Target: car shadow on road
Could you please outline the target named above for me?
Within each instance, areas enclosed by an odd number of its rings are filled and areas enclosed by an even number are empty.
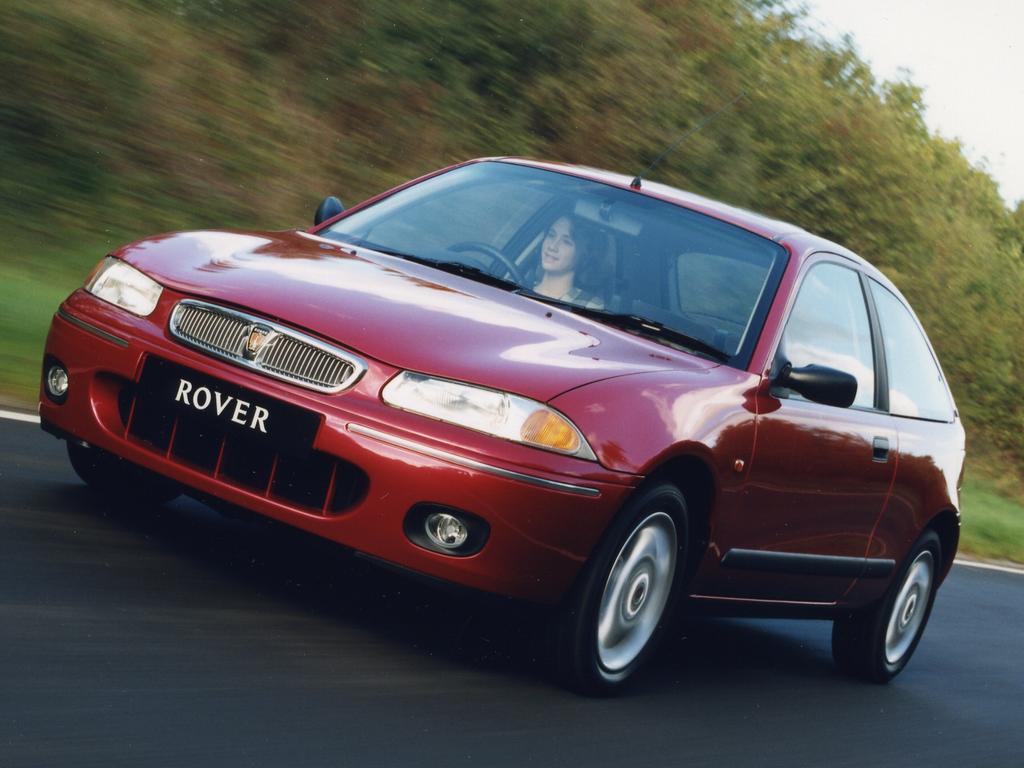
[[[69,518],[86,518],[111,537],[137,537],[191,569],[198,566],[224,580],[232,590],[302,610],[313,621],[327,621],[361,629],[411,650],[495,674],[546,681],[552,680],[544,647],[550,610],[419,579],[366,560],[332,542],[255,514],[233,520],[192,499],[183,498],[164,506],[112,504],[78,484],[48,488],[46,506]],[[671,689],[681,685],[692,691],[719,687],[732,680],[743,686],[756,685],[759,678],[785,676],[797,679],[835,677],[827,645],[828,625],[822,622],[745,620],[681,616],[673,620],[661,650],[631,690],[636,693]],[[182,598],[202,602],[205,593]],[[113,550],[123,550],[125,543],[119,540]]]

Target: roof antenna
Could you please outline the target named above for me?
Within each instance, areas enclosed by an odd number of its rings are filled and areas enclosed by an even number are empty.
[[[641,188],[642,178],[652,171],[668,154],[674,150],[687,138],[701,129],[707,124],[734,105],[746,95],[746,91],[742,91],[712,114],[706,116],[696,125],[685,133],[665,150],[640,174],[634,177],[629,186],[637,191]]]

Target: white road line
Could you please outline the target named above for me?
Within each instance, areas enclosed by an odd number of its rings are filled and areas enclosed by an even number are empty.
[[[1010,573],[1018,575],[1024,575],[1024,567],[1019,567],[986,563],[956,558],[954,564],[975,568]],[[6,419],[31,423],[39,423],[40,420],[38,415],[15,411],[0,409],[0,419]]]
[[[31,423],[39,423],[40,419],[38,415],[27,413],[0,409],[0,418]]]
[[[976,568],[1011,573],[1018,575],[1024,575],[1024,567],[1019,567],[986,563],[957,558],[954,560],[955,564]]]

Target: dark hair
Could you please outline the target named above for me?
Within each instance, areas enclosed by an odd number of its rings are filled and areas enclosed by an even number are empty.
[[[588,220],[573,213],[565,213],[556,218],[565,218],[569,221],[572,235],[576,250],[576,262],[574,270],[574,282],[577,286],[589,290],[599,290],[601,286],[602,256],[605,249],[604,244],[605,236],[599,228]]]
[[[593,261],[598,252],[600,233],[590,222],[572,213],[560,215],[555,221],[561,218],[567,219],[570,225],[572,237],[575,245],[576,257],[576,266],[574,270],[578,273],[585,269],[588,264]]]

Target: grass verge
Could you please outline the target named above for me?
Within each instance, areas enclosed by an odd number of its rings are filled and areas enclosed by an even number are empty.
[[[8,231],[4,233],[7,250],[0,262],[0,400],[12,404],[35,404],[44,345],[52,316],[63,299],[82,284],[92,267],[119,242],[114,238],[97,238],[92,241],[64,242],[31,240]]]
[[[1001,493],[994,483],[984,478],[974,478],[966,481],[961,496],[961,516],[962,520],[960,552],[966,555],[988,560],[1001,560],[1024,563],[1024,506],[1019,499]]]

